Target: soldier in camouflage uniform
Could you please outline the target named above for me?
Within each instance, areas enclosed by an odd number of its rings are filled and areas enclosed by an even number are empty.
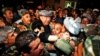
[[[6,50],[12,45],[15,43],[15,39],[17,35],[15,34],[14,29],[12,26],[6,26],[2,28],[0,28],[0,56],[1,56],[2,53],[6,51],[4,50]]]
[[[14,26],[16,27],[21,31],[31,30],[31,18],[30,14],[28,10],[24,10],[23,12],[22,10],[21,19],[19,19],[19,20],[15,22]]]
[[[84,56],[100,56],[100,25],[93,24],[93,26],[91,23],[90,25],[86,25],[88,26],[84,28],[84,30],[86,34],[87,37],[84,43]]]
[[[3,56],[18,56],[18,51],[15,45],[12,46],[5,51],[2,55]]]

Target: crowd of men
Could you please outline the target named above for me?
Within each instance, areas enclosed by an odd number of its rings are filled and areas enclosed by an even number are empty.
[[[30,8],[26,9],[27,8],[19,8],[15,10],[17,11],[13,11],[13,8],[9,7],[4,7],[2,10],[2,15],[0,15],[0,56],[84,56],[99,56],[100,54],[96,53],[95,52],[93,48],[92,41],[91,39],[95,39],[99,40],[98,42],[100,42],[100,17],[100,13],[99,9],[91,9],[81,10],[77,9],[67,8],[61,9],[63,8],[59,7],[56,9],[52,9],[52,10],[48,8],[46,9],[42,8],[38,8],[34,9]],[[100,53],[99,49],[98,52]],[[100,48],[100,45],[99,46]]]

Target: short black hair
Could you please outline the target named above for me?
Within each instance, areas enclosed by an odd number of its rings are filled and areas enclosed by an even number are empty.
[[[29,53],[30,49],[29,46],[30,42],[36,39],[36,35],[33,31],[29,30],[28,31],[24,31],[19,33],[15,40],[15,44],[19,52],[24,52]]]
[[[42,22],[38,20],[36,20],[33,22],[32,23],[31,29],[33,30],[37,28],[40,29],[41,29],[42,25]]]
[[[79,17],[80,15],[81,14],[79,9],[72,9],[72,12],[75,12]]]
[[[12,11],[14,10],[10,7],[6,7],[2,9],[2,13],[5,14],[6,12],[6,11],[10,10],[8,11]]]

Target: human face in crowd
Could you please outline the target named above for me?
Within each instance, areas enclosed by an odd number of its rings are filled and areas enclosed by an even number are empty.
[[[90,15],[91,15],[91,10],[86,10],[86,13]]]
[[[11,19],[9,20],[13,19],[14,14],[13,13],[11,10],[7,10],[4,15],[4,17],[7,19]]]
[[[31,23],[31,19],[30,14],[26,14],[22,16],[22,20],[25,25],[27,25]]]
[[[36,38],[36,39],[32,41],[29,45],[30,49],[31,48],[30,52],[30,56],[40,56],[43,50],[44,46],[43,42],[42,44],[39,38]]]
[[[35,14],[34,13],[34,10],[32,9],[30,9],[28,10],[31,15]]]
[[[89,22],[88,18],[83,18],[82,20],[82,24],[86,24],[85,25],[89,24]]]
[[[40,16],[40,20],[42,21],[43,25],[46,25],[44,26],[49,25],[51,17],[50,19],[50,16]]]
[[[59,12],[59,17],[62,18],[63,16],[63,11],[61,9]]]
[[[100,25],[100,20],[96,20],[96,24]]]
[[[76,12],[74,11],[72,11],[72,15],[75,16],[76,14]]]
[[[39,18],[39,10],[36,10],[35,14],[37,19]]]
[[[68,14],[68,10],[66,9],[62,11],[64,12],[63,13],[66,15]]]
[[[13,45],[15,43],[15,39],[17,35],[17,33],[15,32],[9,32],[7,36],[7,40],[6,38],[7,42],[6,44],[9,46]]]
[[[72,16],[73,16],[75,20],[78,16],[77,12],[74,10],[72,12]]]
[[[55,24],[54,27],[53,31],[52,29],[53,34],[57,35],[61,33],[62,33],[62,25],[60,24]]]

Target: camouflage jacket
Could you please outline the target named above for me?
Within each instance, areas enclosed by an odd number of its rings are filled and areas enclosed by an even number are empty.
[[[16,46],[12,46],[10,47],[5,51],[4,52],[1,56],[21,56],[17,54],[19,53],[18,52]]]
[[[100,25],[93,24],[89,24],[84,28],[84,32],[85,32],[87,37],[91,35],[100,35]]]

